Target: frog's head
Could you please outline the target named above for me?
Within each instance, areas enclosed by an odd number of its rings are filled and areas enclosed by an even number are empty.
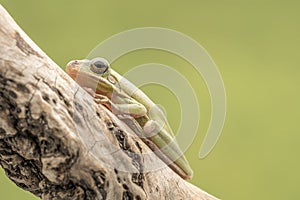
[[[104,93],[111,92],[116,89],[113,88],[115,87],[119,87],[119,84],[116,77],[111,74],[111,69],[107,60],[103,58],[95,58],[91,60],[84,59],[86,60],[74,60],[69,62],[66,67],[66,71],[70,77],[76,81],[77,83],[83,87],[86,87],[91,88],[95,90],[100,93]]]
[[[67,72],[74,80],[78,74],[83,73],[88,74],[93,76],[97,76],[106,77],[110,74],[110,68],[109,63],[106,59],[102,58],[95,58],[91,60],[84,59],[86,60],[75,60],[71,61],[67,64],[66,69]]]

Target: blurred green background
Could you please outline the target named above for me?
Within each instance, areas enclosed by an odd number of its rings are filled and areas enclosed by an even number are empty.
[[[199,98],[201,113],[201,119],[197,137],[186,154],[195,173],[191,182],[217,197],[224,199],[248,200],[257,199],[300,199],[299,183],[300,179],[300,162],[299,158],[300,148],[300,128],[299,124],[300,114],[300,55],[300,1],[294,1],[188,1],[112,1],[57,1],[32,1],[0,0],[3,5],[28,35],[59,65],[63,67],[70,60],[85,57],[99,43],[112,35],[131,28],[155,26],[174,29],[192,37],[206,49],[218,66],[226,87],[227,99],[227,117],[221,137],[213,151],[203,160],[198,160],[198,153],[210,120],[210,98],[202,78],[195,75],[192,69],[184,60],[174,55],[159,51],[147,50],[133,52],[121,58],[111,65],[122,73],[139,64],[153,62],[161,63],[174,67],[189,79]],[[171,125],[176,129],[180,118],[179,104],[172,94],[156,86],[143,87],[147,94],[166,108]],[[33,195],[20,189],[7,179],[1,168],[0,199],[36,199]]]

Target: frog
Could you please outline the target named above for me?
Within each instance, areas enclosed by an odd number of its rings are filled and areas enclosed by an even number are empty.
[[[175,172],[181,177],[186,180],[191,179],[193,175],[193,171],[190,166],[186,158],[180,148],[176,140],[173,132],[162,110],[141,90],[132,83],[110,67],[109,63],[106,59],[99,57],[91,59],[73,60],[66,65],[66,70],[67,74],[92,96],[96,103],[103,106],[115,115],[132,129],[153,152]]]

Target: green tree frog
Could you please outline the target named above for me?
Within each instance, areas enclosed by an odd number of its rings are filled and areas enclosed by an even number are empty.
[[[91,60],[74,60],[69,62],[66,67],[66,70],[69,76],[73,79],[90,94],[92,95],[96,103],[102,104],[130,127],[166,164],[184,179],[190,179],[193,174],[188,162],[179,147],[174,137],[174,135],[162,111],[139,89],[111,68],[107,60],[103,58],[95,58]]]

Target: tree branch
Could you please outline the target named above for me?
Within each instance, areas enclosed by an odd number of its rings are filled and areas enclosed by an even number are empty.
[[[43,199],[181,199],[202,199],[211,200],[215,198],[182,179],[167,167],[152,171],[146,169],[161,162],[141,140],[123,123],[103,107],[96,105],[91,97],[72,80],[20,29],[4,8],[0,6],[0,144],[0,163],[9,178],[20,187]]]

